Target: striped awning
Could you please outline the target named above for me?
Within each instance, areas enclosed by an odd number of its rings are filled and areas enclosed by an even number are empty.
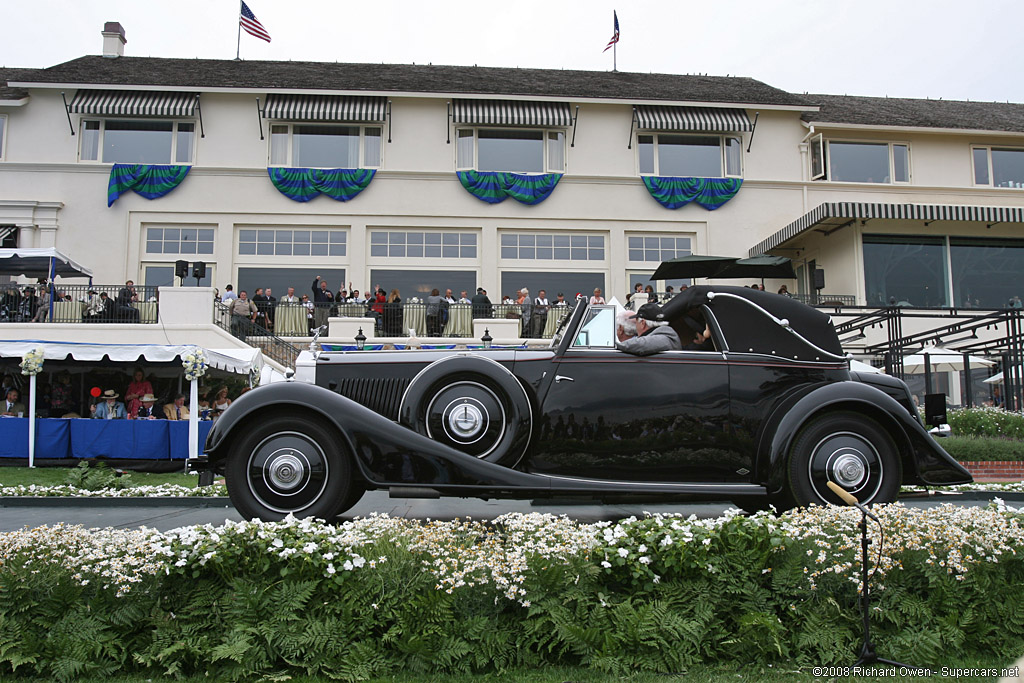
[[[194,117],[197,105],[197,93],[180,92],[125,91],[109,90],[79,90],[68,107],[69,113],[106,116],[152,117]]]
[[[320,95],[268,94],[263,115],[268,119],[294,121],[368,122],[385,122],[386,102],[385,97]]]
[[[569,102],[544,102],[526,101],[454,99],[453,104],[453,123],[458,124],[516,126],[567,127],[573,125]]]
[[[1024,223],[1024,207],[967,206],[962,205],[896,204],[839,202],[822,204],[749,250],[751,256],[764,254],[808,230],[837,228],[852,220],[885,219],[923,221],[983,222],[988,224],[1007,223]]]
[[[732,132],[751,131],[753,126],[745,110],[738,109],[691,107],[636,105],[637,124],[639,129],[677,131],[722,132]]]

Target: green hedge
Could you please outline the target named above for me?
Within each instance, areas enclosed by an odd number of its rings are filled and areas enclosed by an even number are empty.
[[[678,672],[696,664],[812,666],[849,663],[859,644],[857,511],[831,507],[768,515],[701,520],[667,515],[588,525],[546,515],[506,515],[491,522],[414,522],[379,516],[334,527],[313,521],[194,527],[167,533],[54,527],[0,534],[0,675],[42,676],[67,681],[119,671],[173,676],[205,674],[212,680],[281,680],[302,674],[354,681],[396,672],[502,672],[545,665],[584,666],[620,675],[642,671]],[[939,665],[968,657],[1011,662],[1024,648],[1024,516],[1012,510],[942,507],[923,510],[894,505],[876,507],[888,531],[874,585],[879,609],[872,614],[874,639],[881,652],[898,660]]]
[[[1024,440],[1014,440],[996,437],[958,436],[951,436],[944,439],[939,440],[940,445],[957,460],[962,461],[988,462],[995,461],[1019,461],[1024,460]]]
[[[954,435],[961,436],[977,436],[999,437],[1009,439],[1024,440],[1024,413],[1010,412],[998,408],[985,407],[952,410],[948,411],[948,421]]]

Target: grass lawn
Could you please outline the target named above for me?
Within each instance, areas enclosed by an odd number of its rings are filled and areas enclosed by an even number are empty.
[[[21,467],[0,467],[0,486],[32,485],[47,486],[66,484],[68,475],[75,468],[69,467],[39,467],[35,468]],[[149,485],[174,484],[194,488],[197,484],[198,477],[194,475],[186,475],[182,473],[162,473],[130,472],[130,482],[134,485]]]
[[[559,683],[628,681],[632,683],[663,683],[667,681],[686,681],[690,683],[734,683],[738,681],[764,681],[769,683],[826,681],[831,679],[831,675],[817,675],[809,668],[798,670],[788,667],[769,668],[755,667],[697,666],[676,674],[638,674],[626,676],[611,675],[581,667],[553,667],[537,670],[517,670],[499,674],[482,675],[460,674],[447,675],[403,674],[382,678],[371,679],[371,683]],[[209,683],[209,678],[197,677],[176,679],[139,675],[76,679],[78,683],[150,683],[175,680],[181,683]],[[948,667],[997,669],[1013,665],[1007,663],[979,662],[955,662],[942,665]],[[970,680],[975,681],[998,681],[1000,677],[960,677],[944,676],[937,667],[928,681]],[[883,676],[867,676],[837,677],[841,681],[890,681],[894,679],[894,669],[886,669]],[[286,679],[291,683],[327,683],[328,679],[297,676]],[[15,678],[11,681],[43,683],[41,678]]]

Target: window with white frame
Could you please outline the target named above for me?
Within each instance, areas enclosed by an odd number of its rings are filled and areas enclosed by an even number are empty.
[[[501,258],[512,260],[551,260],[574,261],[605,261],[605,237],[601,235],[516,233],[502,233],[500,242]]]
[[[974,171],[974,185],[985,185],[1006,188],[1024,188],[1024,149],[1005,148],[984,146],[976,146],[971,148]]]
[[[370,257],[418,258],[454,258],[473,259],[477,258],[477,234],[468,232],[408,231],[394,231],[376,230],[370,232]]]
[[[742,177],[742,153],[741,138],[732,136],[704,135],[686,135],[662,133],[642,133],[637,136],[638,167],[641,175],[696,177]]]
[[[565,131],[532,130],[509,128],[459,128],[456,134],[456,170],[469,170],[526,173],[565,172]]]
[[[176,227],[147,227],[145,254],[195,254],[200,255],[213,254],[214,236],[214,229],[210,228]]]
[[[377,126],[342,125],[332,124],[276,123],[271,125],[270,148],[270,166],[310,168],[377,168],[381,167],[382,143],[382,128]]]
[[[908,143],[828,140],[819,134],[810,140],[811,180],[827,180],[843,182],[878,183],[910,183],[910,152]]]
[[[238,255],[289,256],[347,256],[347,230],[283,229],[269,229],[239,229]]]
[[[7,115],[0,115],[0,160],[4,160],[5,148],[6,150],[5,138],[7,127]]]
[[[627,243],[628,247],[628,260],[632,262],[646,262],[657,263],[690,255],[692,251],[692,241],[690,237],[647,235],[643,236],[635,235],[628,237]]]
[[[83,119],[81,123],[80,156],[81,161],[100,161],[108,163],[183,164],[191,164],[193,160],[195,124],[191,122],[179,121],[135,119],[128,120],[96,119]]]

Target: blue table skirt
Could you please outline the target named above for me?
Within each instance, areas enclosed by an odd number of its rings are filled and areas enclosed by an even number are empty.
[[[144,459],[163,460],[188,458],[188,421],[63,419],[36,419],[36,443],[35,458],[41,459],[80,458]],[[0,457],[13,458],[28,458],[28,418],[0,418]],[[201,421],[199,425],[199,453],[201,453],[213,422]]]

